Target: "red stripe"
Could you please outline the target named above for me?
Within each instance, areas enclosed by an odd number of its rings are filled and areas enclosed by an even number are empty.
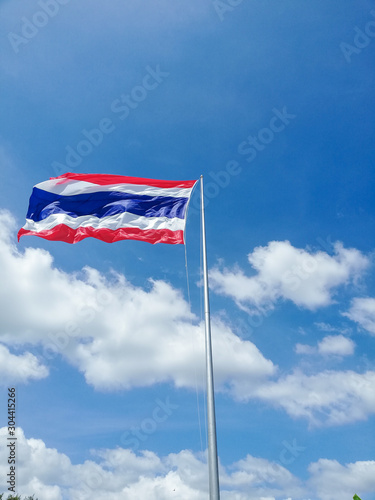
[[[21,228],[18,233],[18,241],[22,235],[33,235],[41,237],[48,240],[57,241],[62,241],[73,244],[80,241],[88,237],[93,237],[105,242],[110,243],[127,239],[143,241],[151,243],[184,244],[183,230],[173,231],[167,229],[151,230],[142,230],[138,228],[120,228],[115,230],[105,229],[95,229],[91,227],[82,227],[73,229],[63,224],[60,224],[49,230],[45,230],[40,232],[30,231]]]
[[[147,185],[148,186],[164,188],[172,188],[176,187],[181,188],[192,188],[197,181],[196,180],[184,181],[174,181],[150,179],[117,175],[101,174],[88,174],[66,173],[58,177],[52,177],[51,179],[61,179],[61,183],[70,180],[84,181],[100,185],[120,184],[124,183],[129,184]]]

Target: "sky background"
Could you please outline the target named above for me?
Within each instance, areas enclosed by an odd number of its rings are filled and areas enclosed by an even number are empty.
[[[231,0],[127,1],[0,0],[0,277],[0,491],[7,491],[7,388],[17,387],[17,491],[23,495],[35,493],[39,500],[135,499],[208,499],[204,377],[204,333],[202,309],[199,190],[193,192],[186,229],[187,280],[184,247],[126,241],[110,245],[90,238],[73,245],[26,236],[17,244],[17,230],[23,225],[33,185],[65,172],[102,173],[176,180],[204,178],[221,491],[223,500],[345,500],[357,493],[364,500],[375,500],[374,422],[375,400],[374,159],[375,2],[371,1]]]

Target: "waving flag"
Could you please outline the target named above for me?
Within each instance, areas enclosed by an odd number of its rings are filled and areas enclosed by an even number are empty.
[[[109,243],[126,239],[139,240],[153,243],[183,244],[187,209],[193,187],[197,181],[169,181],[101,174],[81,174],[68,173],[38,184],[33,189],[26,218],[26,224],[19,230],[18,239],[24,235],[35,235],[50,240],[64,241],[68,243],[75,243],[87,237],[93,237]]]

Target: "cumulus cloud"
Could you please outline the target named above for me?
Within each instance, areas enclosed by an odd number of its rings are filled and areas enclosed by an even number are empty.
[[[164,382],[171,382],[177,387],[195,388],[197,383],[204,387],[204,327],[191,312],[181,293],[164,281],[151,281],[148,288],[136,287],[119,274],[104,276],[96,270],[87,268],[79,273],[67,273],[54,267],[52,256],[44,250],[29,248],[20,253],[14,244],[15,224],[10,214],[3,211],[0,215],[0,271],[2,278],[0,293],[0,340],[4,344],[0,351],[0,357],[5,358],[1,370],[5,378],[19,377],[22,381],[44,377],[48,373],[46,365],[59,355],[82,372],[87,382],[99,390],[129,389]],[[284,409],[292,417],[304,418],[313,424],[339,424],[364,419],[375,410],[375,373],[336,372],[332,371],[309,375],[299,372],[274,380],[278,369],[270,360],[266,359],[252,342],[239,339],[222,320],[213,319],[213,341],[216,389],[230,393],[236,400],[245,401],[255,398]],[[355,344],[342,336],[326,336],[315,349],[323,355],[350,355]],[[10,349],[20,349],[26,344],[41,348],[43,363],[30,353],[23,353],[13,360]],[[346,261],[366,260],[353,254],[346,257]],[[19,371],[17,376],[12,361],[17,361]]]
[[[131,450],[122,448],[93,450],[91,459],[74,465],[66,455],[53,448],[48,448],[42,440],[34,438],[27,438],[21,428],[17,428],[17,489],[21,495],[33,494],[41,500],[90,500],[94,497],[99,500],[116,499],[137,500],[145,498],[152,500],[165,500],[178,498],[182,500],[205,500],[208,494],[208,469],[205,454],[184,450],[164,456],[145,450],[135,453]],[[364,497],[375,490],[375,461],[361,461],[343,465],[334,460],[321,459],[309,465],[308,470],[309,476],[305,482],[300,480],[281,464],[258,457],[248,455],[242,459],[226,466],[220,465],[220,477],[221,497],[226,500],[280,500],[284,499],[305,500],[312,498],[319,500],[341,500],[347,497],[349,492],[356,492]],[[0,446],[0,489],[7,492],[6,477],[8,471],[6,446]],[[0,428],[0,442],[7,438],[7,428]]]
[[[357,323],[364,329],[368,331],[370,334],[375,335],[375,298],[354,298],[351,304],[349,311],[342,314]]]
[[[47,376],[47,365],[60,355],[84,374],[87,383],[100,390],[128,389],[163,382],[171,382],[177,387],[195,388],[197,384],[204,387],[204,327],[193,314],[181,293],[164,281],[151,281],[148,288],[136,287],[119,274],[104,276],[96,270],[87,268],[79,273],[67,273],[56,268],[49,253],[40,249],[28,248],[23,252],[18,251],[14,243],[15,223],[10,213],[2,211],[0,215],[0,272],[3,280],[0,289],[0,341],[7,346],[0,350],[0,356],[7,358],[11,348],[20,350],[26,344],[40,350],[44,362],[39,361],[31,353],[18,356],[19,366],[24,367],[23,380]],[[266,359],[252,342],[239,339],[223,321],[214,318],[212,326],[216,389],[227,392],[240,402],[256,398],[283,409],[293,417],[304,418],[314,424],[337,424],[363,419],[374,412],[374,373],[359,374],[352,372],[325,372],[311,376],[299,372],[274,380],[278,369],[270,360]],[[351,344],[344,339],[326,339],[318,347],[322,352],[342,355],[350,353]],[[12,363],[4,364],[1,370],[9,377],[15,376]]]
[[[21,355],[12,354],[6,346],[0,344],[0,383],[4,386],[15,385],[37,379],[45,378],[49,374],[47,367],[41,364],[37,358],[32,354],[28,352]]]
[[[73,465],[68,457],[54,449],[48,448],[42,440],[33,438],[27,439],[21,429],[17,429],[18,448],[17,481],[18,491],[24,495],[34,494],[41,500],[90,500],[94,497],[99,500],[106,500],[110,498],[133,500],[144,498],[155,500],[163,499],[202,500],[206,499],[208,494],[208,470],[205,454],[184,450],[164,456],[145,450],[136,454],[131,450],[120,448],[113,449],[93,450],[92,459],[80,464]],[[220,467],[222,497],[227,500],[245,500],[285,498],[289,492],[300,498],[304,491],[299,482],[289,471],[279,464],[248,455],[247,457],[226,467]],[[5,490],[7,454],[5,447],[0,447],[0,489]],[[7,437],[7,429],[3,427],[0,431],[0,441]]]
[[[67,273],[54,267],[52,256],[45,250],[30,248],[20,253],[14,245],[15,223],[9,212],[1,211],[0,216],[0,272],[2,279],[0,290],[0,311],[1,315],[0,340],[11,347],[26,344],[42,345],[43,359],[47,362],[59,354],[84,374],[88,383],[101,390],[129,389],[136,386],[147,386],[161,382],[172,382],[178,387],[196,387],[195,370],[202,387],[204,384],[204,326],[191,312],[187,303],[180,292],[164,281],[150,281],[148,289],[133,286],[123,275],[115,274],[104,276],[94,269],[86,268],[80,273]],[[254,344],[237,337],[226,324],[219,320],[214,320],[212,326],[214,339],[215,375],[218,390],[230,390],[243,379],[255,382],[274,373],[276,367],[261,354]],[[33,358],[27,357],[30,367]]]
[[[329,355],[346,356],[354,354],[355,344],[352,340],[342,335],[331,335],[323,338],[318,344],[318,349],[319,353],[325,355]]]
[[[320,500],[341,500],[349,496],[352,497],[355,492],[360,495],[361,498],[365,498],[367,494],[375,492],[375,461],[360,461],[344,465],[334,460],[321,459],[309,466],[309,471],[311,475],[310,484],[311,488],[315,490]]]
[[[340,356],[338,357],[346,356],[354,354],[355,347],[355,343],[350,339],[342,335],[328,335],[321,340],[316,347],[308,345],[302,344],[296,344],[295,350],[297,354],[320,354],[326,356]]]
[[[370,415],[375,413],[375,372],[369,371],[362,374],[351,371],[326,371],[313,375],[307,375],[298,370],[293,373],[280,378],[274,382],[267,382],[253,390],[248,386],[248,392],[246,397],[246,388],[242,388],[241,397],[247,399],[255,397],[284,409],[292,418],[306,418],[312,426],[323,425],[339,425],[366,419]]]
[[[356,249],[347,249],[339,242],[335,243],[333,256],[322,251],[314,252],[293,247],[289,241],[272,241],[267,246],[255,248],[253,252],[248,255],[249,262],[255,272],[254,276],[246,276],[243,270],[236,268],[232,270],[215,268],[209,273],[215,291],[220,294],[232,297],[239,306],[252,312],[257,312],[272,309],[278,300],[290,300],[298,306],[312,310],[329,305],[333,302],[334,293],[337,287],[356,281],[369,266],[369,259]]]
[[[229,467],[231,474],[226,474],[222,479],[222,483],[240,490],[241,489],[251,488],[255,490],[261,488],[263,499],[266,495],[272,498],[282,498],[286,493],[291,494],[296,498],[300,498],[304,494],[304,490],[299,480],[284,467],[276,462],[271,462],[265,459],[248,455],[247,457],[237,462]],[[264,490],[266,485],[268,491]]]

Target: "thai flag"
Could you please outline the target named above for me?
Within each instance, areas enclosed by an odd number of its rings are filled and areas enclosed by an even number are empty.
[[[187,209],[193,187],[197,181],[169,181],[101,174],[83,174],[68,173],[38,184],[33,189],[26,218],[26,224],[19,230],[18,241],[22,235],[35,235],[50,240],[64,241],[68,243],[75,243],[87,237],[93,237],[109,243],[125,239],[139,240],[153,243],[183,244]]]

